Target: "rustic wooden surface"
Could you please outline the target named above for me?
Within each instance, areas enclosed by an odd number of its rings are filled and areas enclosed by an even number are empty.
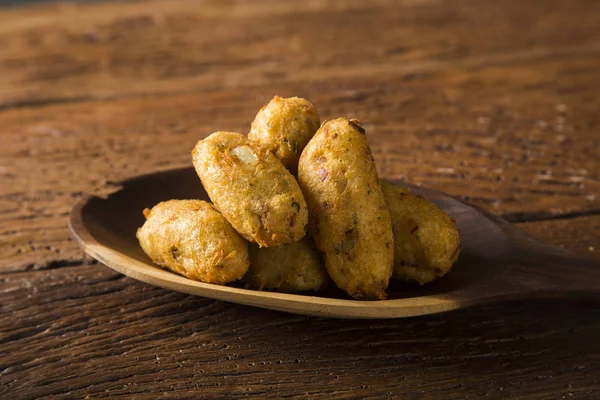
[[[504,217],[537,238],[599,260],[600,254],[600,2],[589,0],[482,0],[430,0],[327,2],[233,2],[161,1],[47,5],[0,10],[0,395],[17,399],[45,397],[72,398],[120,396],[127,398],[229,398],[247,396],[342,398],[401,396],[408,398],[592,398],[600,395],[600,306],[590,302],[530,301],[488,306],[433,316],[381,322],[341,321],[293,316],[179,294],[136,282],[84,257],[66,231],[66,216],[73,202],[85,193],[109,193],[119,180],[142,173],[190,165],[190,150],[199,138],[217,129],[247,131],[256,110],[274,94],[305,96],[315,103],[324,119],[344,115],[359,117],[366,127],[381,174],[442,190]]]

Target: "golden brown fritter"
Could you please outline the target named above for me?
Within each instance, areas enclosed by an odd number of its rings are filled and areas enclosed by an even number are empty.
[[[385,200],[388,205],[392,222],[394,234],[394,270],[393,277],[400,280],[423,285],[445,275],[451,268],[458,258],[460,251],[460,237],[455,221],[434,204],[421,196],[416,195],[402,187],[383,181],[382,188]]]
[[[389,212],[384,200],[374,163],[364,130],[357,121],[340,118],[323,124],[305,148],[300,158],[298,178],[310,210],[310,230],[317,246],[324,255],[326,268],[330,276],[339,287],[356,299],[384,299],[393,267],[393,234]]]
[[[296,180],[272,153],[260,147],[239,133],[227,132],[216,132],[205,139],[198,142],[192,153],[194,167],[214,205],[243,237],[263,247],[276,247],[299,240],[305,235],[308,221],[308,212],[305,199]]]
[[[242,278],[249,266],[248,245],[217,210],[209,203],[198,200],[171,200],[158,204],[150,210],[144,209],[146,221],[136,234],[142,248],[154,263],[194,280],[217,284],[225,284]]]
[[[314,106],[305,99],[297,97],[285,98],[276,96],[259,111],[252,123],[248,138],[256,142],[261,146],[269,150],[279,159],[285,167],[293,173],[297,171],[298,160],[302,151],[319,127],[320,123],[320,117]]]
[[[243,279],[248,283],[249,287],[260,290],[274,290],[289,293],[307,291],[316,291],[325,287],[329,279],[320,255],[313,245],[312,240],[307,235],[299,241],[277,248],[260,248],[254,244],[249,244],[249,250],[251,265],[248,272]]]

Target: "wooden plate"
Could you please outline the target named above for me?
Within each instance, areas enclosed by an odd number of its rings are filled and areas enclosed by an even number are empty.
[[[446,311],[492,300],[537,296],[596,295],[600,294],[600,264],[583,259],[561,249],[536,242],[511,225],[474,207],[434,190],[407,185],[414,191],[432,200],[455,219],[461,232],[462,246],[460,259],[447,276],[423,288],[417,288],[392,281],[388,290],[389,298],[383,301],[352,301],[335,289],[320,296],[277,293],[251,290],[233,286],[221,286],[193,281],[154,265],[141,249],[135,236],[136,229],[145,222],[141,210],[168,199],[209,199],[192,167],[140,176],[123,182],[120,190],[105,199],[93,196],[85,197],[74,206],[70,216],[70,229],[75,238],[87,253],[109,267],[135,279],[168,289],[221,300],[299,314],[345,318],[398,318]]]

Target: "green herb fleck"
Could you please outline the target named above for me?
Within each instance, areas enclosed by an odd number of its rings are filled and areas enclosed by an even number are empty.
[[[292,208],[295,208],[296,210],[296,212],[300,212],[300,204],[294,201],[291,204]]]
[[[324,201],[323,204],[324,207],[328,207],[329,203],[326,201]]]

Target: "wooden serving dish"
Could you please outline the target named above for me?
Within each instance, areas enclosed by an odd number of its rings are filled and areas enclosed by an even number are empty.
[[[168,199],[209,199],[192,167],[140,176],[123,182],[121,189],[105,199],[89,195],[76,203],[70,215],[70,230],[85,252],[112,269],[138,280],[169,289],[210,298],[299,314],[343,318],[397,318],[441,312],[496,300],[537,297],[557,297],[600,294],[600,264],[577,256],[562,249],[535,241],[514,226],[475,207],[461,202],[448,195],[429,189],[408,185],[413,191],[424,196],[434,202],[455,219],[461,232],[462,244],[461,256],[449,274],[428,286],[418,288],[392,281],[388,290],[388,301],[358,301],[349,299],[337,289],[318,295],[289,294],[250,290],[237,286],[221,286],[193,281],[154,265],[141,249],[135,236],[136,229],[145,222],[141,210]]]

